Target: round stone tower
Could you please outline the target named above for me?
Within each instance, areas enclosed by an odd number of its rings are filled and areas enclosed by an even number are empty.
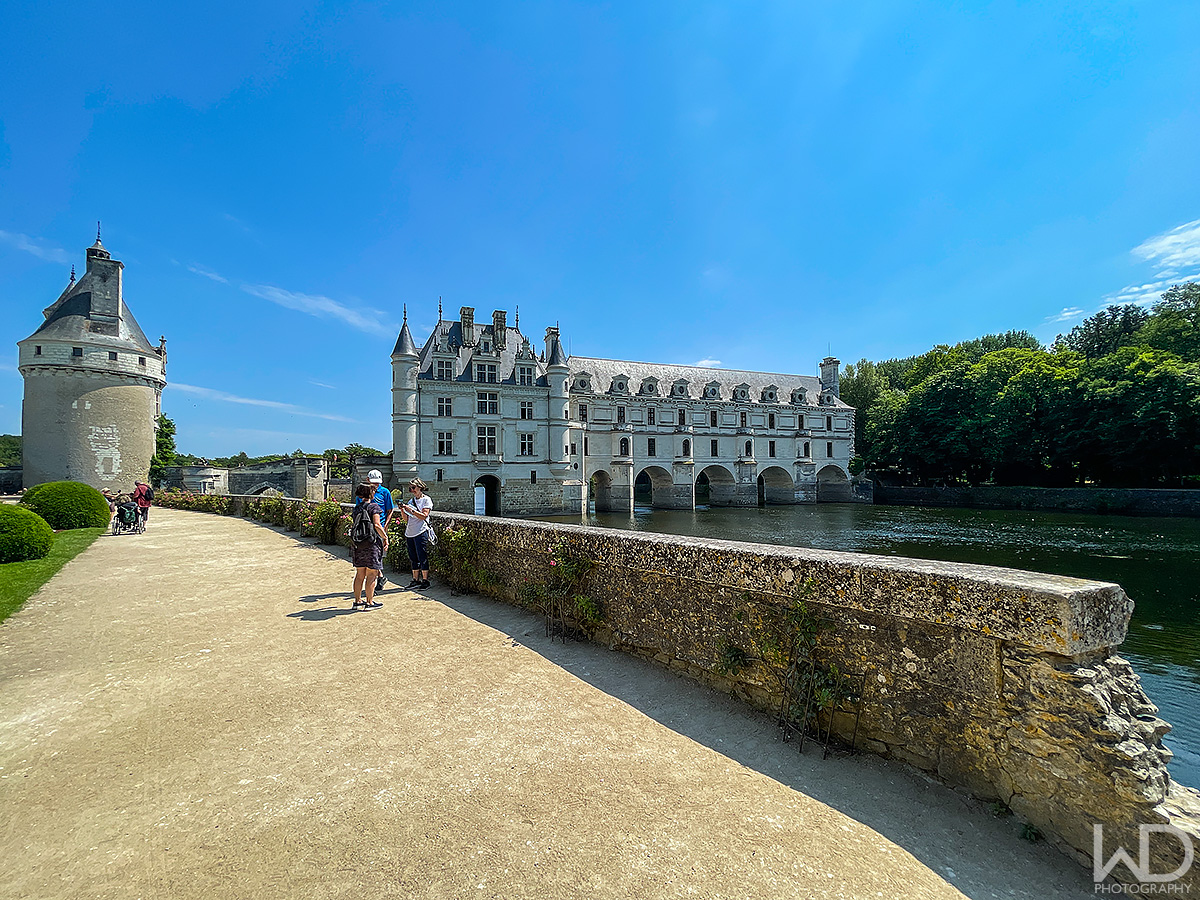
[[[156,347],[150,344],[122,298],[122,262],[112,259],[97,234],[96,242],[86,250],[86,271],[77,282],[74,275],[58,300],[43,311],[45,322],[28,338],[19,342],[19,369],[24,379],[22,426],[23,483],[26,488],[47,481],[70,479],[100,488],[132,490],[135,480],[147,480],[155,443],[166,365],[165,338]]]
[[[402,485],[417,477],[418,467],[417,436],[418,416],[418,374],[420,370],[420,354],[414,343],[407,321],[406,305],[402,327],[391,357],[393,373],[393,473],[396,483]]]

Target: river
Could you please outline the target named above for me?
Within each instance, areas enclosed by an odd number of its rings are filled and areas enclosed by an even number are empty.
[[[834,504],[738,508],[699,508],[695,511],[636,509],[634,515],[592,514],[585,522],[590,525],[754,542],[995,565],[1119,583],[1135,601],[1135,612],[1121,654],[1134,664],[1150,697],[1173,728],[1164,742],[1176,754],[1169,767],[1173,778],[1182,784],[1200,785],[1200,519],[1149,518],[1015,510],[1001,511]],[[554,517],[546,520],[579,523],[579,518]]]

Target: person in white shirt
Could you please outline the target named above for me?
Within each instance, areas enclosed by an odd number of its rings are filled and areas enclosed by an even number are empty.
[[[425,493],[425,483],[416,477],[409,483],[409,490],[412,495],[406,503],[399,507],[399,511],[406,524],[405,533],[408,553],[412,567],[412,580],[406,587],[407,591],[415,588],[426,589],[430,586],[429,578],[428,551],[429,517],[433,507],[433,502]]]

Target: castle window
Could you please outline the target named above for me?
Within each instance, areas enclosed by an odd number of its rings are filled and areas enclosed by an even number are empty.
[[[745,457],[753,457],[753,450],[752,441],[748,440],[745,443]]]
[[[647,444],[647,455],[651,457],[656,456],[656,439],[653,438],[649,438]]]
[[[581,422],[588,422],[588,407],[586,403],[580,403],[579,406],[579,418]]]
[[[531,470],[530,475],[530,484],[537,484],[537,474],[535,470]]]
[[[626,409],[623,405],[617,408],[617,423],[625,423],[626,419]]]
[[[443,481],[443,476],[444,470],[440,468],[436,470],[436,481],[440,483]]]
[[[714,439],[710,441],[710,456],[714,458],[718,457],[719,453],[718,440]]]
[[[111,361],[117,361],[118,357],[118,353],[115,351],[108,351],[108,359]]]
[[[830,416],[826,416],[826,423],[825,427],[827,431],[833,430],[832,417]]]
[[[716,410],[710,410],[710,427],[716,428],[718,425],[718,414]]]
[[[804,442],[803,447],[803,458],[809,458],[810,454],[810,442]]]
[[[35,356],[39,356],[42,355],[42,345],[35,345]]]
[[[652,425],[656,424],[656,410],[652,408],[647,408],[647,424]]]
[[[477,451],[479,455],[496,455],[496,426],[477,426]]]
[[[585,435],[584,440],[584,457],[588,456],[590,453],[589,440]]]
[[[768,456],[772,458],[776,457],[776,442],[772,440],[768,442]]]
[[[518,384],[530,386],[534,384],[533,373],[533,368],[528,366],[520,366],[518,369]]]
[[[82,358],[83,354],[83,350],[82,347],[72,347],[72,357],[78,358]]]
[[[619,455],[622,457],[629,457],[629,442],[627,438],[621,438],[619,445]]]
[[[569,455],[574,457],[577,453],[577,447],[576,443],[572,442],[569,446]]]
[[[486,415],[498,415],[499,411],[498,394],[494,392],[477,392],[477,414]]]
[[[494,364],[489,364],[477,363],[475,367],[476,371],[476,382],[497,383],[497,366]]]
[[[833,442],[827,442],[827,458],[833,458],[834,454],[834,447]]]
[[[685,410],[681,409],[678,412],[678,426],[686,426],[686,415]]]
[[[453,376],[453,362],[448,360],[439,360],[436,364],[436,380],[452,380]]]
[[[521,433],[519,436],[519,452],[521,456],[534,456],[534,435],[531,433]]]
[[[454,432],[437,432],[437,455],[442,456],[454,456],[453,444]],[[441,470],[438,470],[440,476]],[[438,480],[442,479],[439,476]]]
[[[740,416],[740,428],[747,428],[747,413],[741,411]]]
[[[146,358],[139,356],[138,361],[139,366],[145,367],[147,363],[146,362]]]
[[[490,346],[489,342],[485,341],[482,344],[482,352],[490,352]]]
[[[683,451],[682,455],[686,458],[691,456],[691,449],[690,440],[684,440],[682,447]]]
[[[520,418],[524,420],[531,420],[534,418],[533,401],[521,401],[520,406]]]
[[[774,414],[769,414],[768,419],[768,427],[773,430],[776,426],[776,419]]]
[[[452,410],[452,398],[448,397],[437,398],[437,415],[440,417],[448,417],[453,415]]]

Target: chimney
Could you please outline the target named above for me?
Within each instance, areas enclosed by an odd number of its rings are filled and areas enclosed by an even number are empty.
[[[465,306],[460,308],[460,320],[463,344],[466,346],[472,346],[476,344],[474,318],[474,308]]]
[[[493,311],[493,337],[495,346],[497,350],[503,350],[506,346],[506,311],[500,310]]]
[[[820,378],[822,391],[831,393],[836,397],[840,398],[839,373],[840,361],[833,357],[827,357],[820,363]]]

